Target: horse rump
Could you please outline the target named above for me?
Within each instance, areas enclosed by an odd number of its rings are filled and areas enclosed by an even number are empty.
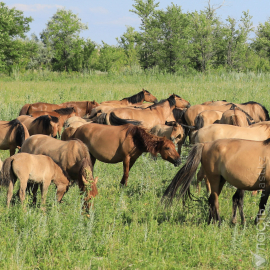
[[[1,171],[1,178],[0,180],[1,186],[8,187],[11,181],[14,183],[16,179],[16,177],[13,171],[12,164],[13,160],[14,160],[13,156],[8,158],[3,162],[3,165]]]
[[[111,112],[109,118],[110,124],[113,125],[119,126],[120,125],[131,124],[136,125],[138,125],[136,126],[141,125],[141,121],[134,120],[128,119],[123,119],[116,116],[114,112]]]

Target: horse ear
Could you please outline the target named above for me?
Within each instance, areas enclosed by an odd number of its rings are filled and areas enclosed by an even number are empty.
[[[88,183],[85,178],[86,177],[82,176],[82,180],[84,184],[87,184]]]
[[[96,185],[98,181],[98,177],[95,177],[94,182]]]
[[[145,92],[144,88],[142,88],[142,91]]]
[[[173,92],[173,96],[175,99],[176,96]]]

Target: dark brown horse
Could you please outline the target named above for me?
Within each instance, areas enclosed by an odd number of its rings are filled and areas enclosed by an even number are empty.
[[[21,152],[39,155],[38,154],[46,155],[52,158],[52,160],[61,166],[68,174],[70,178],[77,181],[80,189],[82,193],[86,192],[85,199],[86,203],[91,197],[94,197],[98,194],[96,185],[97,179],[93,179],[92,171],[93,167],[88,150],[84,143],[79,140],[71,140],[66,142],[58,140],[48,136],[44,135],[33,135],[27,139],[24,143],[21,148]],[[86,206],[88,207],[91,205],[87,202]]]
[[[28,130],[25,125],[20,122],[19,120],[15,119],[11,121],[0,121],[0,149],[3,150],[8,150],[8,148],[10,152],[10,156],[14,155],[17,147],[21,147],[24,141],[29,137],[29,133]]]
[[[144,152],[149,152],[155,156],[159,153],[163,159],[172,163],[177,167],[181,162],[180,157],[175,148],[174,143],[164,137],[162,138],[159,137],[146,132],[144,128],[138,127],[133,125],[115,126],[110,126],[91,123],[90,124],[86,124],[78,128],[72,137],[79,139],[86,144],[90,153],[93,165],[97,159],[106,163],[116,163],[123,162],[124,170],[124,174],[120,183],[127,185],[128,178],[130,169],[134,164],[139,156]]]

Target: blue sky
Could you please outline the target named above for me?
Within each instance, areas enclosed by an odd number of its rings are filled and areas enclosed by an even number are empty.
[[[89,29],[82,32],[81,36],[88,38],[100,44],[102,40],[111,45],[117,44],[116,37],[120,37],[126,30],[126,25],[132,26],[139,31],[140,20],[137,15],[128,11],[132,8],[133,0],[80,0],[76,1],[72,0],[50,0],[44,1],[22,0],[10,0],[4,2],[10,7],[15,7],[20,10],[24,11],[25,16],[31,16],[34,20],[31,24],[31,29],[29,33],[34,33],[39,36],[40,32],[45,28],[48,21],[57,10],[64,7],[71,10],[81,18],[83,23],[88,24]],[[222,8],[218,9],[217,14],[221,17],[223,21],[229,16],[239,20],[243,12],[248,10],[253,17],[252,21],[255,27],[260,23],[264,23],[270,16],[270,0],[227,0]],[[207,5],[208,0],[160,0],[159,8],[165,10],[172,2],[182,8],[183,12],[201,10]],[[211,0],[211,5],[216,5],[221,4],[224,0]]]

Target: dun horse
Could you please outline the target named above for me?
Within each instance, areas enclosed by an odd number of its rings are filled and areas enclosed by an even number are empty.
[[[156,97],[152,95],[149,91],[142,89],[142,91],[130,97],[125,98],[119,101],[120,100],[114,100],[101,102],[102,105],[110,105],[108,106],[115,105],[120,105],[124,106],[135,105],[141,105],[144,101],[148,102],[152,102],[156,103],[158,101]]]
[[[29,137],[29,133],[25,125],[20,122],[19,120],[15,119],[11,121],[0,121],[0,149],[3,150],[8,150],[8,148],[10,152],[10,156],[14,155],[17,147],[21,147],[24,141]]]
[[[198,114],[195,119],[195,129],[197,130],[199,129],[215,123],[219,123],[221,118],[222,118],[223,112],[219,111],[211,110],[207,110]]]
[[[90,204],[86,202],[92,197],[95,197],[98,193],[96,185],[97,179],[93,179],[92,170],[92,164],[88,150],[86,146],[79,140],[73,140],[65,142],[43,135],[33,135],[26,140],[22,146],[21,151],[24,152],[37,155],[40,154],[49,156],[67,172],[71,179],[76,180],[82,193],[86,191],[86,195],[85,199],[87,208]],[[88,188],[89,185],[90,191]]]
[[[23,123],[27,128],[29,132],[30,135],[39,134],[49,135],[55,138],[57,137],[57,134],[59,130],[58,119],[57,117],[48,115],[43,115],[36,118],[27,115],[23,115],[16,118]]]
[[[124,172],[121,182],[121,184],[126,185],[128,180],[129,172],[139,156],[144,152],[149,152],[155,156],[160,153],[162,158],[172,163],[177,167],[181,162],[180,157],[175,148],[174,144],[169,140],[164,137],[163,138],[147,133],[143,128],[132,125],[116,126],[110,126],[91,123],[79,127],[74,134],[73,137],[79,139],[86,144],[90,153],[93,165],[95,164],[96,159],[106,163],[116,163],[123,162]]]
[[[236,139],[225,139],[212,142],[196,144],[192,149],[188,157],[186,162],[173,179],[171,183],[166,190],[163,197],[168,197],[170,203],[175,196],[185,201],[190,194],[190,185],[198,167],[201,162],[211,186],[211,194],[208,200],[210,208],[209,213],[209,218],[208,222],[210,223],[212,218],[219,221],[221,223],[219,212],[218,198],[226,181],[237,188],[233,198],[233,223],[236,223],[236,208],[238,207],[240,212],[242,223],[244,223],[243,202],[244,190],[256,190],[263,189],[259,206],[259,211],[254,223],[257,223],[263,214],[270,192],[270,169],[269,165],[270,155],[270,139],[260,142]],[[177,189],[180,189],[179,193],[177,195]]]
[[[33,155],[26,153],[20,153],[8,158],[4,161],[2,168],[1,174],[2,178],[1,181],[1,185],[8,187],[7,198],[7,206],[9,207],[10,203],[13,193],[13,189],[17,179],[20,181],[20,185],[19,196],[22,203],[24,202],[25,198],[25,193],[27,186],[27,182],[38,184],[40,185],[41,192],[42,198],[42,204],[45,204],[46,196],[51,181],[53,181],[57,188],[57,201],[60,202],[68,189],[69,181],[67,173],[53,161],[50,157],[42,155]],[[36,188],[34,196],[35,198],[37,189]]]

